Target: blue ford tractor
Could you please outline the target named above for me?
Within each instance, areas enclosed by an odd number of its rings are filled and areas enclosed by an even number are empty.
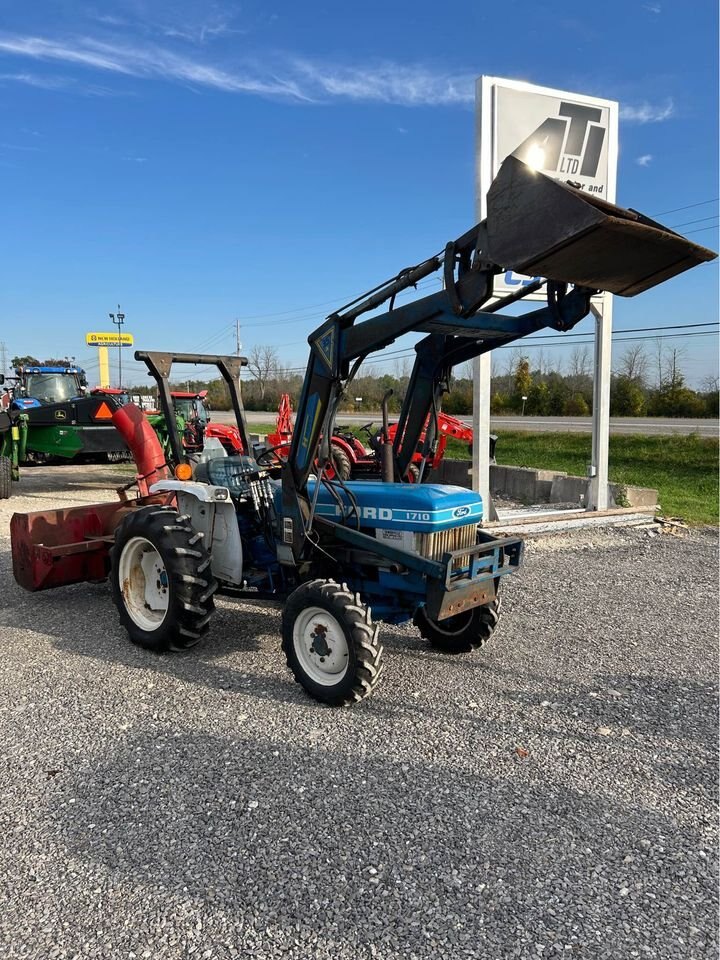
[[[249,449],[240,393],[241,358],[138,352],[154,379],[171,434],[175,477],[168,477],[160,450],[142,428],[142,414],[119,413],[138,426],[128,441],[139,467],[140,498],[43,514],[15,515],[12,526],[15,577],[30,590],[108,576],[119,616],[133,642],[158,653],[193,647],[208,630],[217,593],[253,602],[282,604],[282,645],[291,672],[314,699],[339,707],[368,697],[382,673],[382,653],[377,622],[413,622],[423,637],[442,650],[455,653],[481,647],[498,625],[501,583],[522,561],[520,540],[494,537],[482,528],[483,504],[479,494],[457,487],[406,482],[417,446],[430,456],[437,433],[437,417],[455,365],[541,329],[569,330],[589,313],[591,296],[600,289],[629,297],[715,256],[638,213],[622,209],[550,179],[510,157],[488,194],[488,218],[434,255],[329,316],[309,337],[310,355],[288,458],[271,449],[256,449],[254,454],[195,460],[184,449],[173,418],[169,383],[172,363],[215,363],[229,386],[244,451]],[[414,366],[394,437],[382,445],[382,481],[343,482],[331,469],[330,441],[339,404],[364,359],[408,333],[420,334]],[[493,299],[493,278],[508,269],[543,278],[501,299]],[[396,296],[441,269],[444,289],[398,306]],[[520,316],[502,313],[503,308],[543,288],[545,304]]]

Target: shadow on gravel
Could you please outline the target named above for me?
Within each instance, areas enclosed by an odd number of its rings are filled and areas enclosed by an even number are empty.
[[[263,942],[261,956],[271,956],[282,946],[294,956],[310,956],[302,944],[354,944],[353,956],[414,956],[418,958],[516,956],[517,944],[575,945],[571,956],[609,956],[603,946],[612,942],[616,958],[629,956],[641,944],[659,957],[700,955],[714,928],[715,883],[706,860],[688,862],[688,852],[704,847],[699,833],[641,805],[627,806],[587,793],[512,777],[502,780],[422,763],[399,763],[347,749],[347,755],[278,742],[181,735],[156,720],[147,729],[130,731],[122,749],[102,762],[74,772],[61,789],[75,799],[73,808],[50,801],[47,812],[72,860],[87,862],[127,888],[125,896],[146,902],[149,890],[162,901],[205,906],[203,940],[213,944],[213,918],[222,917]],[[679,945],[693,926],[698,954],[686,953]]]
[[[27,594],[15,587],[19,602],[0,607],[0,626],[22,624],[23,628],[47,636],[58,650],[133,669],[156,672],[192,684],[199,684],[212,689],[241,693],[259,699],[295,701],[303,696],[292,680],[280,651],[280,619],[278,610],[245,605],[241,608],[233,601],[216,609],[209,633],[200,644],[184,653],[155,654],[132,644],[120,623],[107,584],[85,584],[52,591]],[[269,635],[276,643],[278,666],[277,678],[253,671],[251,658],[235,660],[232,666],[224,660],[232,655],[257,652],[266,644]]]
[[[120,623],[107,583],[89,583],[29,594],[14,584],[0,598],[0,625],[17,626],[47,636],[58,650],[134,669],[149,670],[208,688],[239,693],[262,700],[268,699],[286,702],[307,702],[307,696],[293,680],[281,651],[281,610],[279,606],[244,603],[227,597],[218,598],[208,634],[197,646],[183,653],[155,654],[132,644]],[[231,665],[228,661],[234,654],[275,651],[278,672],[273,676],[254,669],[252,659],[235,658]],[[421,643],[390,631],[382,633],[382,641],[388,653]],[[0,548],[0,576],[12,578],[10,550]],[[394,707],[376,706],[380,713],[394,714]],[[417,711],[417,705],[409,703],[406,710]]]

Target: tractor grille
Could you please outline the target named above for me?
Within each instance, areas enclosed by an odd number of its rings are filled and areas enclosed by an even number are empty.
[[[431,533],[425,533],[417,534],[418,542],[418,552],[427,559],[440,560],[445,553],[475,546],[477,535],[477,527],[474,523]],[[456,558],[453,564],[454,569],[466,566],[468,562],[467,555]]]

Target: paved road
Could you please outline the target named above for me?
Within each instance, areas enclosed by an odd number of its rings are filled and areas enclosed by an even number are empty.
[[[720,421],[713,419],[618,418],[610,418],[610,432],[614,434],[639,434],[664,435],[697,433],[704,437],[717,437],[720,427]],[[495,430],[521,430],[535,432],[591,432],[592,421],[590,417],[529,417],[507,416],[491,418],[491,427]],[[373,420],[378,424],[382,418],[380,414],[365,413],[360,415],[341,415],[340,422],[355,423],[363,423]],[[248,412],[248,423],[273,423],[276,416],[276,412]],[[213,415],[218,422],[231,422],[232,414],[216,411]],[[472,417],[460,417],[464,422],[472,424]]]

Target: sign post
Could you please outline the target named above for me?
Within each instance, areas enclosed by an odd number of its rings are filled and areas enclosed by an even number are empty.
[[[615,203],[618,147],[618,102],[611,101],[495,77],[480,77],[476,89],[476,219],[486,218],[486,194],[504,159],[511,154],[549,176],[579,184],[581,188],[611,203]],[[593,440],[588,509],[605,509],[608,503],[609,394],[611,369],[612,295],[605,293],[593,299],[592,311],[596,318],[595,354],[593,394]],[[490,506],[488,450],[490,425],[490,353],[474,360],[474,407],[473,484]],[[494,290],[496,297],[501,297],[534,280],[508,271],[501,277],[497,277]],[[541,301],[545,295],[540,291],[527,297]]]
[[[110,384],[109,359],[108,349],[110,346],[118,348],[132,347],[134,343],[134,338],[132,334],[89,332],[86,336],[86,345],[98,348],[99,374],[99,386],[103,388],[109,388]]]

